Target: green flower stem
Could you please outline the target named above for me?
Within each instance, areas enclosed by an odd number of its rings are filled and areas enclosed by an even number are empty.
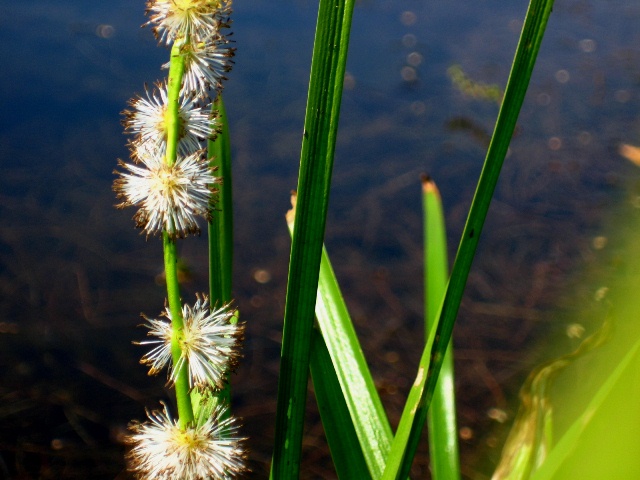
[[[168,166],[175,164],[177,156],[177,148],[180,130],[179,110],[180,106],[180,93],[185,65],[181,51],[184,41],[177,40],[171,50],[171,59],[168,79],[167,108],[165,115],[165,121],[167,133],[167,143],[165,161]],[[175,242],[165,230],[163,234],[163,241],[165,272],[169,309],[171,313],[173,331],[171,345],[172,358],[174,367],[179,364],[182,353],[180,343],[182,337],[184,325],[177,269],[177,247]],[[180,427],[184,428],[195,420],[189,391],[188,366],[184,361],[180,370],[176,373],[175,388]]]
[[[168,78],[167,107],[165,114],[165,120],[167,135],[167,143],[165,160],[168,166],[172,166],[176,162],[178,141],[181,127],[179,118],[180,98],[180,94],[185,67],[184,58],[180,52],[185,43],[183,40],[176,40],[171,50],[170,59],[170,65]]]
[[[163,240],[165,271],[169,308],[171,315],[173,332],[171,346],[173,365],[177,365],[181,357],[182,353],[180,345],[184,324],[183,320],[179,287],[177,265],[177,248],[175,240],[171,239],[167,233],[163,231]],[[177,373],[175,383],[176,399],[178,410],[180,427],[184,428],[194,420],[193,410],[189,391],[188,366],[185,362]]]

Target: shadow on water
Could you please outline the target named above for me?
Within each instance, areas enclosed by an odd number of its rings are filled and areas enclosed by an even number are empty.
[[[160,378],[150,378],[138,361],[143,352],[131,342],[145,335],[135,316],[159,314],[164,300],[160,242],[133,233],[132,211],[115,211],[111,184],[116,158],[127,156],[118,117],[128,98],[159,77],[166,50],[157,48],[148,30],[139,31],[144,6],[122,1],[91,5],[69,2],[26,2],[1,9],[0,28],[7,67],[0,77],[4,118],[0,120],[0,346],[0,474],[7,478],[125,478],[122,439],[128,422],[172,397]],[[558,319],[557,308],[569,310],[582,292],[574,272],[599,260],[592,243],[610,207],[623,197],[628,168],[616,154],[618,142],[640,143],[640,40],[637,28],[640,10],[632,1],[566,1],[557,2],[469,282],[455,334],[459,418],[464,475],[471,479],[489,478],[515,410],[517,390],[531,367],[554,354],[545,350],[541,338],[561,338],[566,325]],[[327,231],[327,245],[389,416],[395,426],[420,353],[422,306],[419,174],[428,170],[443,192],[453,257],[497,110],[497,104],[472,98],[454,87],[446,71],[454,63],[479,83],[503,85],[527,3],[504,7],[498,0],[445,6],[379,0],[361,2],[356,9]],[[232,132],[236,218],[235,297],[248,328],[244,362],[233,379],[234,409],[244,420],[254,478],[267,478],[273,434],[279,346],[289,245],[284,216],[296,176],[315,12],[312,2],[288,2],[276,12],[271,2],[237,3],[234,28],[239,53],[225,95]],[[304,478],[334,478],[317,413],[311,400],[304,450]],[[207,288],[205,237],[181,242],[181,255],[189,269],[183,294],[186,299]],[[422,449],[414,467],[415,479],[428,477],[428,453]]]

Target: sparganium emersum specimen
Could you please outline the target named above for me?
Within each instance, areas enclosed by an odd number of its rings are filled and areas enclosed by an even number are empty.
[[[163,241],[168,300],[162,319],[146,319],[151,339],[139,343],[154,345],[141,361],[150,366],[151,375],[167,367],[170,384],[175,388],[178,417],[174,420],[166,409],[148,413],[149,421],[131,425],[129,469],[139,478],[167,480],[230,479],[243,472],[246,454],[238,437],[236,420],[231,418],[217,392],[225,386],[229,372],[237,363],[245,325],[237,323],[229,305],[211,309],[207,296],[197,296],[194,306],[182,305],[176,271],[177,257],[176,239],[199,232],[197,217],[211,220],[215,187],[219,182],[201,145],[202,140],[213,140],[221,124],[209,112],[211,99],[219,96],[226,73],[230,71],[235,50],[224,33],[230,26],[231,3],[226,0],[148,0],[147,5],[148,22],[160,43],[171,47],[168,78],[129,102],[130,109],[123,111],[125,132],[133,136],[129,143],[132,163],[120,161],[113,187],[121,201],[118,207],[134,206],[138,208],[134,216],[136,223],[148,236],[159,234]],[[205,391],[215,394],[207,397],[218,403],[211,416],[196,415],[191,400],[193,393]]]
[[[150,366],[150,374],[155,374],[167,366],[169,367],[169,381],[174,383],[176,374],[186,362],[189,375],[189,384],[191,388],[205,389],[214,387],[222,388],[226,380],[227,373],[236,366],[240,355],[240,348],[244,333],[244,324],[239,322],[232,323],[234,313],[228,304],[210,311],[208,297],[199,295],[193,307],[186,304],[182,308],[184,327],[178,338],[182,354],[176,365],[172,365],[171,344],[174,332],[171,326],[171,313],[167,307],[162,315],[167,319],[151,319],[144,317],[147,322],[146,326],[149,330],[148,335],[156,338],[139,342],[139,344],[156,345],[153,349],[142,358],[141,362]]]
[[[132,447],[129,453],[130,464],[138,478],[160,480],[191,480],[218,479],[225,480],[234,478],[245,470],[244,461],[246,454],[242,444],[244,439],[238,437],[238,428],[236,420],[228,415],[224,407],[218,407],[207,421],[200,427],[190,426],[182,430],[171,416],[165,406],[163,411],[148,412],[149,421],[144,423],[134,423],[130,428],[132,433],[128,440]]]

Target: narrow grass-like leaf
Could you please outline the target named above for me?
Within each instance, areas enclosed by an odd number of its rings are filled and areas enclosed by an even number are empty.
[[[297,479],[299,475],[302,437],[307,388],[311,339],[321,253],[324,233],[340,108],[354,0],[321,0],[315,37],[308,97],[303,135],[298,187],[298,203],[295,220],[296,228],[293,236],[289,267],[278,390],[275,437],[271,476],[276,479]]]
[[[228,123],[221,93],[212,106],[212,111],[216,116],[221,126],[220,131],[215,139],[208,142],[208,156],[212,167],[216,169],[216,176],[222,177],[222,183],[218,185],[217,201],[212,206],[213,212],[211,221],[208,225],[209,243],[209,262],[210,298],[212,306],[226,304],[232,300],[231,294],[233,250],[233,216],[232,193],[232,176],[230,143]]]
[[[383,478],[388,480],[406,477],[410,469],[426,418],[428,409],[446,350],[449,343],[465,285],[489,206],[527,88],[554,0],[532,0],[529,6],[504,96],[492,138],[456,257],[436,327],[431,331],[421,359],[419,368],[394,439]]]
[[[221,177],[223,182],[218,185],[218,193],[215,202],[211,204],[212,218],[208,224],[209,292],[211,308],[229,303],[232,298],[233,224],[232,185],[232,167],[229,128],[221,93],[212,105],[212,112],[220,125],[219,132],[215,139],[208,141],[208,158],[212,167],[216,169],[216,176]],[[225,389],[217,393],[208,392],[200,393],[196,388],[190,393],[197,425],[201,425],[207,421],[221,400],[229,404],[230,397],[230,389],[228,385]],[[228,408],[225,412],[230,413]]]
[[[341,389],[340,395],[346,402],[371,478],[379,478],[383,473],[386,457],[389,451],[393,434],[367,364],[332,267],[326,249],[323,248],[320,269],[317,300],[315,309],[318,323],[336,373]],[[296,202],[294,194],[292,198],[293,209],[287,213],[287,222],[292,233]]]
[[[452,341],[450,340],[435,389],[428,415],[429,444],[432,478],[436,480],[455,480],[460,478],[460,473],[454,378],[453,351]],[[448,280],[448,261],[445,223],[441,197],[436,185],[429,177],[422,177],[424,225],[425,318],[427,334],[435,325]]]
[[[338,375],[343,395],[348,406],[372,478],[380,478],[384,470],[385,461],[390,450],[393,434],[354,329],[327,254],[323,249],[316,311],[320,327]]]
[[[310,368],[315,394],[325,433],[328,442],[338,478],[345,480],[357,479],[362,480],[367,480],[371,478],[350,413],[342,393],[342,389],[334,368],[330,354],[320,331],[314,327],[312,337],[312,350],[310,360]]]

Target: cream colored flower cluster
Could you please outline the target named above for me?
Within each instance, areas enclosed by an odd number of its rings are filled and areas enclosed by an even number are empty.
[[[130,468],[139,478],[169,480],[232,479],[245,470],[245,452],[238,431],[239,426],[235,418],[230,415],[224,405],[220,404],[201,425],[191,424],[184,428],[180,428],[165,406],[163,411],[148,412],[149,422],[132,424],[129,442],[132,447],[128,455]],[[150,374],[157,374],[167,366],[170,385],[176,381],[175,375],[183,366],[187,367],[190,387],[201,392],[214,391],[223,387],[228,373],[236,364],[239,357],[239,348],[244,332],[244,325],[231,321],[234,312],[227,306],[210,311],[207,296],[198,296],[193,307],[184,304],[182,311],[184,326],[179,343],[181,355],[178,361],[173,365],[172,344],[174,333],[171,324],[171,313],[167,307],[163,315],[166,319],[153,319],[145,318],[151,339],[138,343],[153,345],[152,350],[142,357],[141,362],[150,366]]]
[[[191,234],[199,233],[198,218],[210,220],[216,184],[220,182],[206,156],[203,141],[214,139],[220,127],[219,121],[211,113],[211,100],[219,95],[226,74],[231,68],[234,51],[225,33],[230,27],[231,2],[204,0],[150,0],[147,4],[148,23],[161,44],[171,46],[171,61],[162,67],[169,68],[170,78],[165,82],[159,82],[129,102],[129,108],[123,112],[125,133],[130,135],[131,164],[119,160],[114,189],[121,202],[118,207],[138,207],[134,217],[137,226],[148,236],[165,233],[171,242]],[[166,406],[160,411],[148,412],[148,422],[133,424],[131,428],[129,460],[131,469],[140,479],[232,479],[245,470],[245,455],[236,420],[231,417],[221,400],[209,416],[189,422],[174,420]],[[152,348],[141,360],[154,375],[167,368],[169,385],[175,385],[181,372],[187,372],[189,391],[204,396],[214,395],[224,387],[229,373],[237,364],[245,327],[235,319],[233,309],[228,305],[212,308],[207,297],[197,295],[195,304],[172,310],[182,317],[175,327],[169,306],[158,319],[145,318],[149,338],[139,343]]]
[[[132,429],[134,433],[131,437],[132,448],[129,454],[130,460],[139,478],[150,480],[199,480],[210,479],[231,480],[245,470],[244,461],[245,454],[237,438],[237,425],[234,419],[227,416],[224,407],[217,408],[209,419],[200,427],[194,426],[185,430],[181,429],[165,407],[163,411],[149,412],[149,422],[133,424]]]
[[[184,305],[182,311],[184,327],[179,341],[181,356],[176,365],[172,365],[171,343],[173,336],[173,330],[171,326],[171,314],[168,307],[162,315],[167,319],[151,319],[144,317],[147,322],[146,326],[149,330],[148,335],[155,338],[138,343],[154,345],[153,349],[141,359],[141,363],[150,365],[150,374],[156,374],[167,366],[169,370],[169,382],[174,383],[176,379],[175,375],[185,364],[188,369],[190,387],[202,390],[224,388],[226,374],[236,366],[240,355],[239,349],[244,333],[243,324],[232,322],[233,314],[228,305],[210,311],[207,296],[198,297],[194,306]]]
[[[230,3],[225,1],[193,0],[155,0],[147,3],[148,23],[161,43],[173,46],[171,55],[177,55],[184,66],[178,109],[177,119],[172,119],[169,113],[170,104],[166,83],[156,83],[152,91],[147,90],[144,96],[138,96],[129,102],[131,108],[123,111],[125,132],[134,136],[129,143],[133,164],[118,163],[122,169],[114,172],[119,177],[114,183],[114,189],[120,201],[119,208],[134,206],[139,208],[134,217],[137,226],[149,236],[165,231],[173,238],[200,233],[196,218],[210,219],[211,204],[216,185],[220,180],[211,169],[202,149],[202,141],[215,138],[219,125],[210,112],[211,95],[215,99],[222,89],[222,83],[231,68],[234,49],[224,33],[230,28]],[[170,129],[175,129],[177,120],[177,154],[175,161],[168,158],[167,145]],[[170,62],[163,66],[169,68]]]

